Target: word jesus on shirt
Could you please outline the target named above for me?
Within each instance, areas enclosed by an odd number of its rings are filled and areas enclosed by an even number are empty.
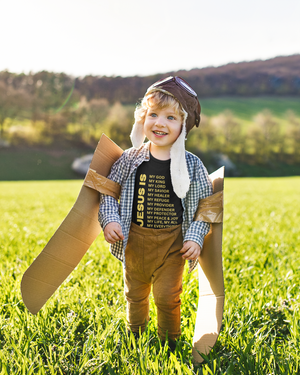
[[[150,161],[146,161],[141,164],[137,170],[135,182],[135,186],[133,208],[133,214],[132,221],[136,224],[143,227],[158,229],[174,226],[182,223],[182,213],[183,211],[181,201],[174,192],[171,182],[170,169],[170,160],[159,160],[155,158],[150,154]]]

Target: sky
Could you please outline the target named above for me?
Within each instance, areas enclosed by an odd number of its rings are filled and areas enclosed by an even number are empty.
[[[286,56],[300,53],[300,29],[299,24],[300,0],[148,0],[0,0],[0,71],[7,70],[16,73],[45,70],[55,72],[63,72],[76,77],[88,75],[125,76],[144,75],[211,66],[218,66],[233,62],[264,60],[278,56]]]

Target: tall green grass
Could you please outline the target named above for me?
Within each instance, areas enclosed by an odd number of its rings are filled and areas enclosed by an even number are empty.
[[[23,305],[20,293],[20,282],[23,273],[46,244],[75,201],[81,186],[81,181],[13,182],[0,183],[0,364],[0,374],[174,374],[300,374],[300,334],[299,291],[300,269],[299,265],[300,223],[300,177],[288,178],[250,179],[225,179],[225,214],[223,248],[225,288],[226,297],[222,330],[216,345],[203,364],[195,365],[192,360],[191,348],[197,302],[197,273],[184,274],[184,291],[182,295],[182,336],[175,353],[168,353],[167,347],[161,345],[157,337],[155,307],[151,299],[151,320],[147,330],[137,342],[125,333],[125,303],[123,293],[121,264],[111,256],[101,234],[73,273],[36,316],[32,316]]]

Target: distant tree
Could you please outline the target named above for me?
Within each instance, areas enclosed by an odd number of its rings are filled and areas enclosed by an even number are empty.
[[[245,161],[249,164],[264,164],[265,160],[265,141],[262,130],[257,124],[253,124],[252,126],[248,127],[246,134],[245,133],[246,141],[245,152],[247,156]]]
[[[233,114],[230,110],[226,110],[219,115],[216,119],[219,129],[219,131],[223,134],[224,138],[223,149],[225,153],[227,153],[236,149],[237,149],[241,138],[241,125],[236,119]]]
[[[9,85],[2,81],[0,81],[0,138],[2,138],[4,129],[3,130],[5,120],[8,118],[14,119],[17,116],[22,114],[23,109],[27,107],[31,99],[31,97],[25,93],[23,89],[16,89],[11,85]]]
[[[117,102],[112,106],[110,110],[107,118],[104,123],[109,127],[110,131],[110,136],[118,145],[124,149],[131,146],[129,135],[131,131],[132,126],[134,119],[133,115],[133,111],[122,106],[121,103]]]
[[[272,154],[280,154],[282,147],[282,142],[279,130],[280,130],[278,121],[272,116],[271,111],[267,109],[257,114],[254,118],[254,121],[258,126],[262,133],[263,137],[263,145],[262,145],[264,153],[265,158],[265,162],[269,162],[272,158]]]
[[[287,155],[288,159],[289,162],[294,163],[299,163],[300,161],[300,119],[296,117],[295,113],[291,110],[287,111],[286,116],[288,123],[285,136],[284,138],[285,142],[285,151]]]
[[[190,150],[195,153],[204,152],[215,151],[218,147],[218,139],[215,126],[211,123],[210,118],[204,115],[201,115],[201,120],[199,128],[194,127],[189,134],[186,141],[186,148]]]
[[[107,117],[109,113],[110,107],[107,99],[102,98],[100,99],[93,99],[88,102],[86,97],[82,96],[78,104],[77,108],[71,111],[69,118],[73,123],[79,124],[80,128],[79,132],[77,134],[78,137],[81,134],[82,139],[86,142],[94,144],[99,138],[99,129]]]
[[[44,119],[45,119],[45,135],[53,138],[58,137],[62,137],[66,133],[66,129],[68,124],[68,117],[67,113],[61,112],[57,113],[47,114]]]
[[[92,99],[87,105],[87,121],[91,124],[94,129],[96,125],[102,122],[107,116],[109,112],[109,103],[107,99],[101,98],[99,99]]]

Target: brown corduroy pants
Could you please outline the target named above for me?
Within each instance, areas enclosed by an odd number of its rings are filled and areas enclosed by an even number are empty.
[[[124,278],[125,294],[127,301],[127,318],[129,327],[132,332],[145,331],[145,325],[149,320],[149,296],[151,289],[152,284],[154,300],[157,308],[158,334],[163,341],[167,334],[170,339],[174,340],[179,337],[181,333],[180,324],[180,306],[181,304],[180,295],[182,291],[182,276],[185,262],[180,251],[183,244],[181,225],[163,229],[158,229],[144,228],[132,223],[127,246],[125,252],[126,267],[124,270]]]

